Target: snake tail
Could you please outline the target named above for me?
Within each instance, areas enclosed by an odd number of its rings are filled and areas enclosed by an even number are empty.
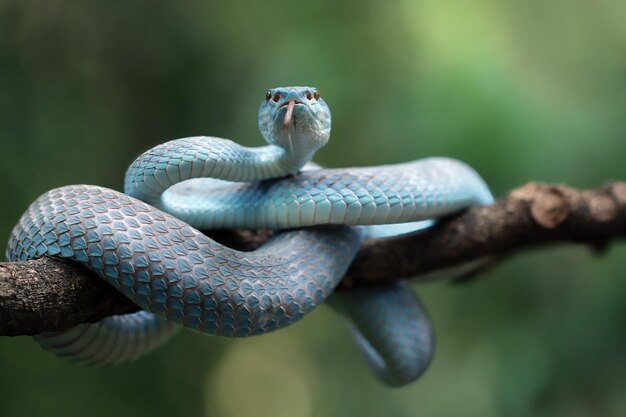
[[[382,381],[391,386],[402,386],[412,382],[422,375],[431,361],[435,345],[432,325],[428,316],[420,301],[406,282],[398,282],[376,286],[352,289],[348,291],[338,291],[331,298],[330,305],[345,317],[357,346],[371,369]]]

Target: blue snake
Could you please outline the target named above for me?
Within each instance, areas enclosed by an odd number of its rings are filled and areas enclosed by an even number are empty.
[[[155,349],[181,327],[220,336],[243,337],[270,332],[298,321],[325,300],[346,319],[359,348],[372,370],[387,384],[398,386],[411,382],[422,374],[431,360],[434,342],[432,327],[426,312],[406,282],[334,292],[364,240],[420,230],[423,221],[493,201],[487,186],[475,171],[461,162],[446,158],[429,158],[403,164],[363,168],[322,169],[310,162],[315,152],[330,140],[331,112],[315,87],[289,87],[269,89],[258,111],[259,129],[269,145],[249,149],[224,138],[192,137],[169,141],[145,152],[132,163],[126,174],[123,193],[97,186],[75,184],[48,191],[31,204],[11,233],[6,258],[17,262],[49,255],[75,261],[96,273],[144,310],[133,314],[109,317],[97,323],[83,324],[66,331],[44,333],[35,337],[39,344],[58,355],[88,364],[114,364],[132,360]],[[275,235],[256,251],[242,252],[223,246],[200,232],[215,228],[276,229]]]

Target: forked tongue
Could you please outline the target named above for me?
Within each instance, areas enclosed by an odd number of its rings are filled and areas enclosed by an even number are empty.
[[[295,106],[295,102],[296,101],[292,100],[288,102],[287,111],[286,111],[283,123],[284,127],[286,128],[291,124],[294,106]]]

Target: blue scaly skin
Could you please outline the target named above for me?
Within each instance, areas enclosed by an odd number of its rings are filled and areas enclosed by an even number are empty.
[[[7,252],[8,260],[27,260],[47,255],[70,259],[88,267],[145,310],[131,315],[114,316],[94,324],[84,324],[67,331],[38,335],[35,340],[56,354],[91,364],[121,363],[152,351],[182,326],[214,335],[241,337],[265,333],[294,323],[328,298],[347,270],[364,239],[407,232],[424,226],[412,222],[438,217],[493,200],[486,185],[470,166],[447,158],[431,158],[403,164],[368,168],[322,169],[307,164],[317,150],[330,140],[331,112],[314,87],[289,87],[269,90],[258,112],[259,127],[269,146],[248,149],[226,139],[210,137],[182,138],[152,148],[132,163],[125,176],[125,194],[97,186],[79,185],[63,187],[45,193],[31,205],[12,231]],[[360,349],[375,373],[389,385],[403,385],[414,380],[426,369],[433,351],[432,327],[422,306],[406,283],[395,283],[375,288],[339,292],[330,297],[331,305],[346,318]],[[198,231],[214,228],[270,228],[283,230],[255,252],[240,252],[221,245]]]

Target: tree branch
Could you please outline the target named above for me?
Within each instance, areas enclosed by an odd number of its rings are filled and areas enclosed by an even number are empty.
[[[375,239],[365,242],[342,283],[341,288],[378,284],[425,274],[473,262],[482,270],[521,250],[562,242],[587,244],[596,249],[604,249],[612,240],[626,236],[626,183],[618,182],[599,189],[580,191],[561,185],[529,183],[511,192],[491,205],[469,209],[461,214],[441,221],[436,227],[419,234],[386,239]],[[97,321],[109,315],[129,313],[138,309],[135,305],[91,272],[78,265],[54,258],[42,258],[37,260],[12,263],[0,263],[0,335],[28,335],[69,328],[81,323]],[[222,231],[210,233],[211,237],[232,247],[244,250],[254,249],[267,240],[271,232],[261,231]]]

